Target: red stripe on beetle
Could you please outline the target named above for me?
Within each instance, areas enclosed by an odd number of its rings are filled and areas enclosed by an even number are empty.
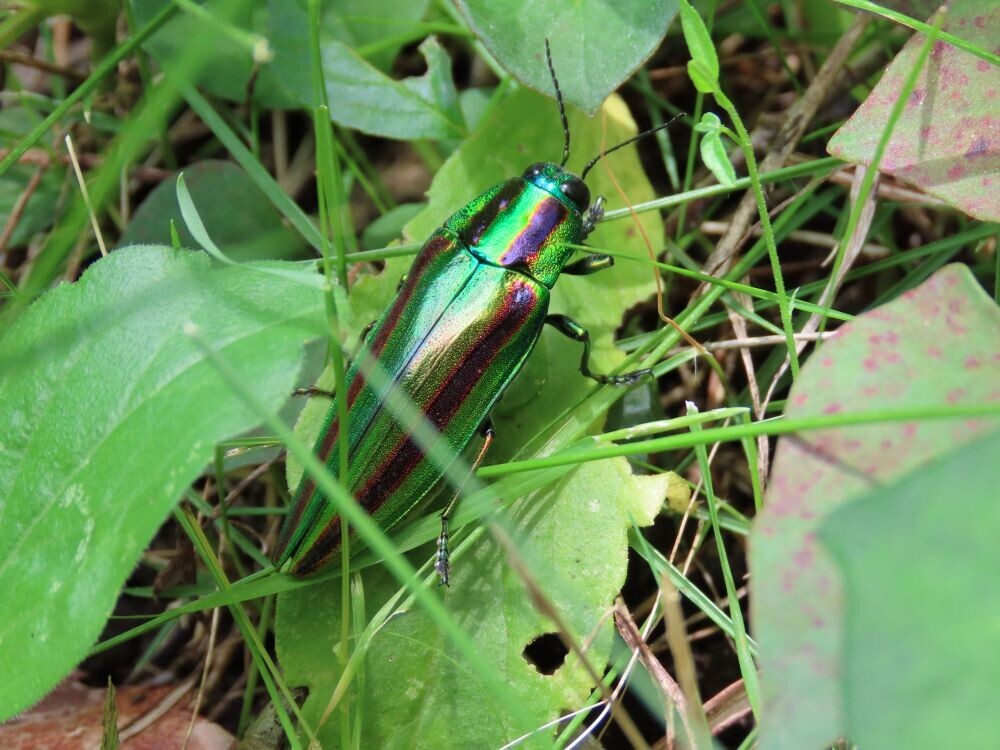
[[[481,377],[481,373],[489,367],[515,335],[520,332],[536,307],[538,299],[537,291],[529,279],[514,279],[506,301],[500,312],[492,317],[493,322],[483,332],[470,350],[444,379],[425,407],[425,416],[438,431],[444,432]],[[374,514],[394,494],[426,456],[410,436],[401,436],[361,490],[356,494],[356,498],[369,514]],[[308,553],[296,564],[296,574],[305,575],[320,568],[333,556],[340,541],[340,522],[335,518],[319,536],[331,539],[332,546],[314,544]]]
[[[454,240],[446,234],[436,232],[425,244],[389,311],[383,324],[379,326],[375,338],[369,347],[370,356],[376,360],[380,357],[398,323],[403,311],[413,296],[418,281],[426,273],[426,269],[441,257],[443,253],[454,247]],[[286,547],[295,530],[300,528],[305,510],[310,507],[318,490],[312,477],[304,473],[298,490],[295,494],[291,514],[287,517],[278,540],[277,551],[280,557],[289,553]],[[339,435],[339,420],[334,418],[325,434],[314,448],[314,453],[329,466],[331,457]],[[367,381],[359,370],[354,367],[354,374],[347,392],[348,417]],[[334,547],[339,543],[339,522],[336,526],[336,541]],[[337,466],[331,466],[332,471],[337,474]]]

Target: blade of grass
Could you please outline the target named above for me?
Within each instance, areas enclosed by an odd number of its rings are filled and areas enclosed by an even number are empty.
[[[734,642],[742,676],[754,716],[759,722],[761,709],[759,680],[756,666],[749,648],[749,643],[740,603],[718,517],[718,511],[712,478],[711,468],[704,442],[695,447],[712,529],[715,537],[717,552],[722,570],[730,609],[730,617],[734,627]],[[697,406],[692,402],[687,403],[687,415],[697,414]],[[695,436],[702,431],[701,424],[693,424],[690,429]],[[755,473],[751,466],[751,473]]]
[[[904,410],[892,409],[850,413],[841,413],[788,419],[778,418],[719,428],[711,428],[690,434],[675,435],[643,441],[608,446],[572,447],[555,454],[539,458],[512,461],[483,467],[476,473],[479,477],[486,478],[569,465],[607,458],[682,449],[710,443],[766,435],[773,436],[828,428],[913,420],[932,420],[1000,416],[1000,403],[974,406],[967,405],[914,407]]]
[[[278,210],[313,248],[322,251],[322,235],[310,217],[284,192],[280,186],[207,100],[194,87],[187,85],[180,85],[181,93],[184,99],[208,127],[229,153]]]
[[[324,298],[329,332],[328,361],[333,370],[335,382],[335,403],[338,423],[342,426],[349,424],[345,376],[345,357],[336,333],[340,329],[338,311],[333,289],[336,282],[347,292],[346,254],[343,182],[327,101],[319,36],[321,17],[319,0],[309,0],[308,9],[310,24],[310,52],[314,108],[313,120],[316,137],[317,172],[316,182],[319,202],[322,242],[322,264],[325,280]],[[342,667],[346,667],[350,657],[351,592],[350,587],[350,545],[341,544],[341,632],[337,652]],[[349,705],[345,702],[340,717],[341,746],[348,747],[353,733]],[[348,477],[349,441],[341,438],[338,442],[338,477]],[[350,530],[348,520],[340,515],[340,539],[350,539]],[[336,249],[336,280],[331,260],[331,243]]]
[[[632,207],[636,213],[640,213],[684,204],[688,202],[741,191],[752,185],[752,177],[743,177],[738,179],[731,185],[714,185],[702,188],[688,189],[676,194],[636,204]],[[825,157],[759,174],[759,180],[763,185],[832,171],[845,163],[835,157]],[[609,221],[630,217],[629,209],[608,210],[604,215],[602,221]]]
[[[281,678],[276,666],[271,659],[252,624],[240,604],[230,604],[229,609],[240,630],[263,679],[283,729],[293,748],[301,748],[296,731],[287,713],[282,699],[288,702],[295,713],[300,725],[311,739],[315,739],[313,732],[301,714],[293,697]],[[201,528],[187,509],[182,507],[177,510],[174,515],[192,541],[200,556],[221,590],[229,589],[231,585]]]

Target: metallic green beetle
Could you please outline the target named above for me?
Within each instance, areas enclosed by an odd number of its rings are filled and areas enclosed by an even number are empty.
[[[589,339],[586,330],[566,316],[548,314],[550,291],[560,274],[586,274],[612,266],[610,256],[593,254],[569,264],[575,245],[583,241],[603,214],[601,197],[590,206],[590,193],[582,178],[598,159],[594,158],[579,177],[563,169],[569,150],[568,127],[556,84],[565,137],[563,164],[539,163],[528,168],[523,175],[497,184],[456,212],[424,244],[391,305],[366,335],[365,346],[393,387],[400,390],[438,431],[453,455],[459,455],[488,420],[489,412],[526,361],[547,322],[583,345],[581,372],[601,383],[630,385],[648,373],[648,369],[614,377],[589,372]],[[346,373],[348,428],[338,425],[336,405],[331,406],[313,451],[337,474],[339,442],[344,432],[349,443],[349,472],[341,482],[384,530],[398,522],[441,478],[444,469],[426,455],[385,404],[386,395],[371,384],[354,363]],[[276,566],[300,577],[317,573],[328,564],[341,543],[339,518],[312,478],[303,475],[273,554]],[[446,585],[449,577],[447,522],[453,503],[444,511],[436,569]],[[351,537],[352,553],[360,545]]]

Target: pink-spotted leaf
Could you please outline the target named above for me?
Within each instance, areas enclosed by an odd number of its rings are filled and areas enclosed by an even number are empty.
[[[755,521],[750,544],[753,632],[760,646],[765,708],[760,739],[766,748],[822,747],[842,735],[846,727],[840,686],[843,609],[843,586],[830,554],[816,543],[816,530],[825,516],[876,486],[896,481],[927,462],[998,427],[998,420],[985,418],[888,423],[817,430],[779,440],[764,509]],[[1000,313],[964,265],[949,265],[895,301],[864,314],[844,327],[806,363],[790,394],[785,416],[796,417],[916,407],[994,403],[1000,400]]]
[[[989,221],[1000,221],[1000,67],[940,40],[935,46],[895,128],[880,164],[880,170],[917,186],[973,217]],[[869,163],[904,81],[918,57],[924,37],[918,34],[907,43],[862,105],[830,141],[827,148],[832,155],[852,162]],[[943,29],[990,52],[1000,53],[1000,6],[993,0],[956,0],[949,8]]]

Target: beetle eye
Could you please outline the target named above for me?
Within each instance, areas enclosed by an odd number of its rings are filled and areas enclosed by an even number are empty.
[[[526,169],[523,175],[524,179],[530,179],[539,175],[542,174],[547,164],[543,162],[538,162],[533,164]]]
[[[588,207],[590,200],[590,193],[588,188],[582,180],[573,176],[572,178],[560,184],[559,189],[571,200],[572,200],[581,211]]]

